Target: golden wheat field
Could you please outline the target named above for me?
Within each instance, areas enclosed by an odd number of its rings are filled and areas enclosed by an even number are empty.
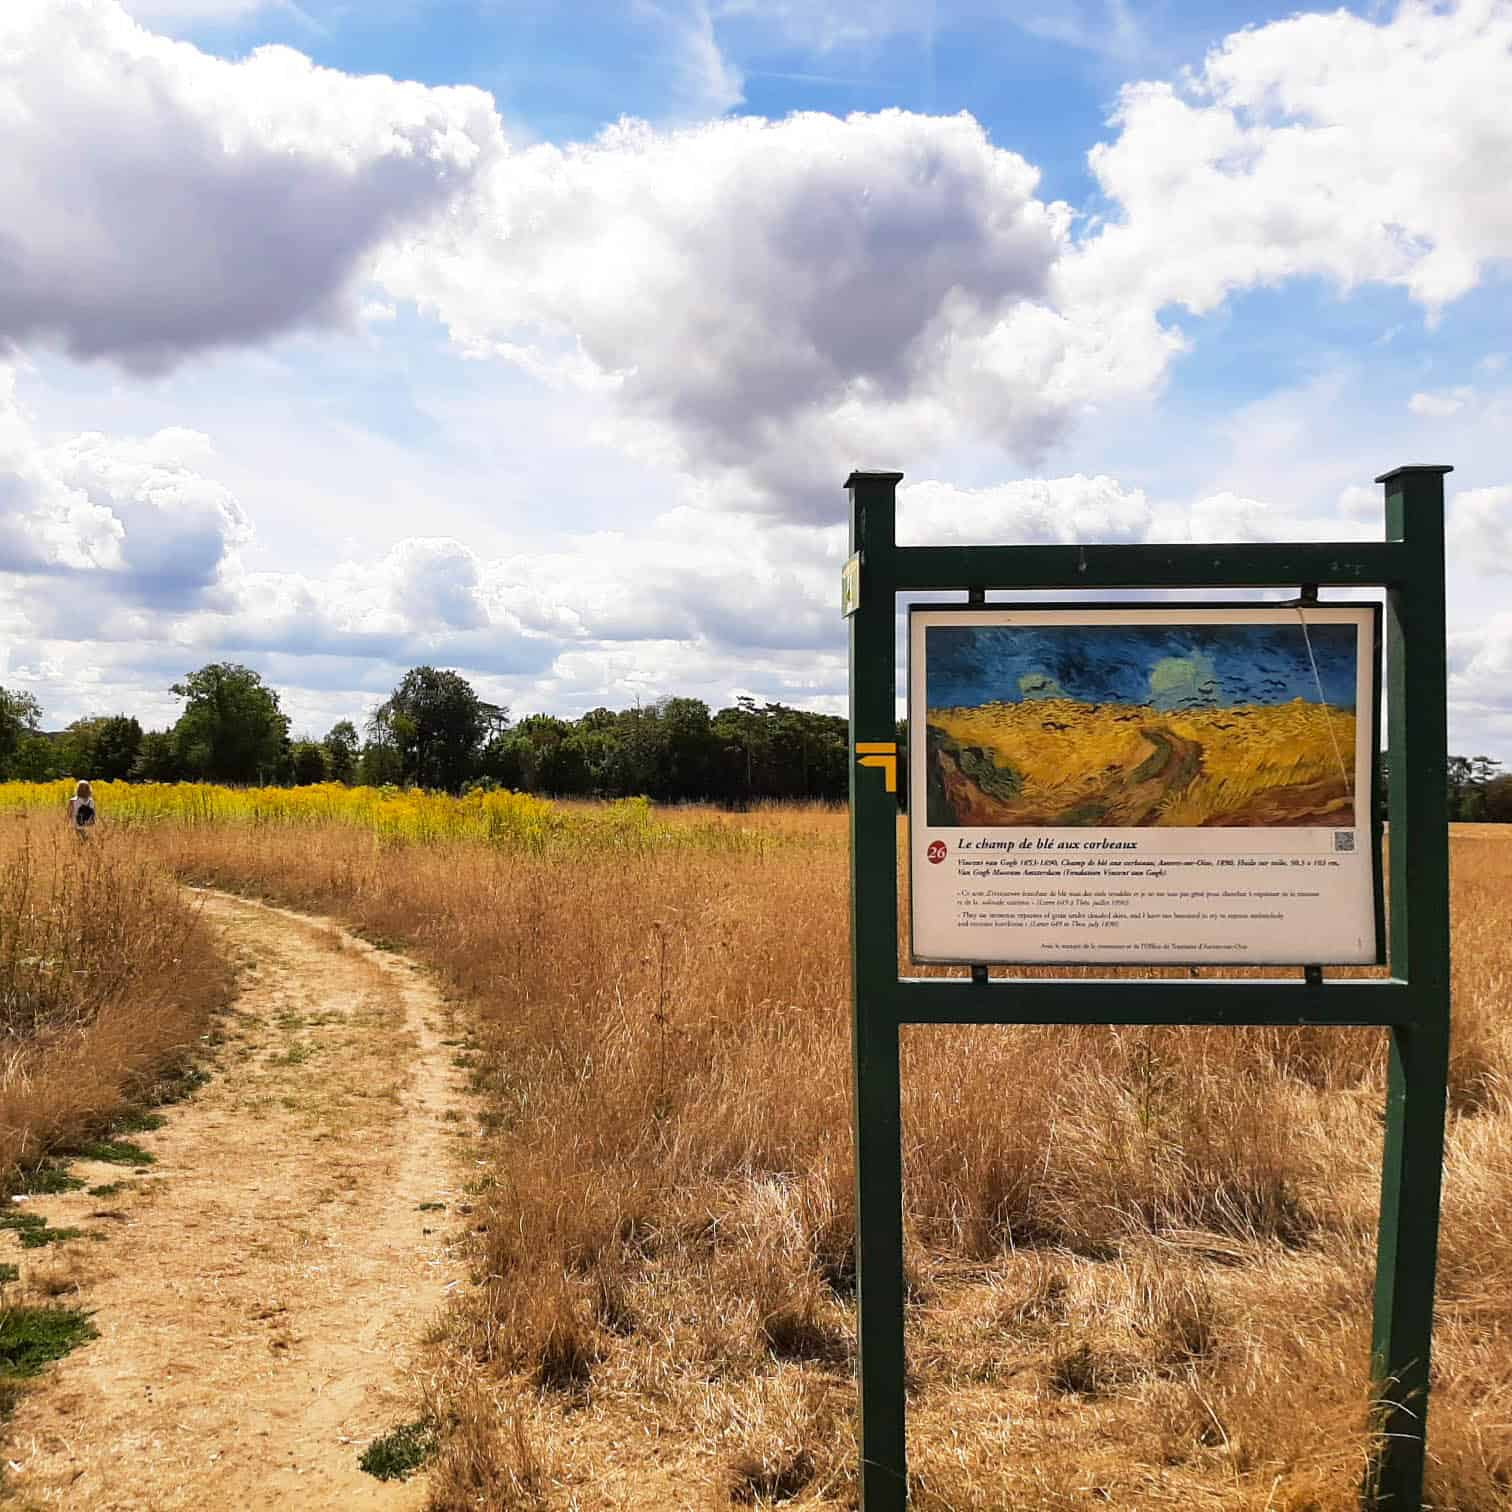
[[[426,1403],[441,1438],[427,1493],[433,1510],[853,1505],[856,1489],[845,813],[782,808],[742,816],[567,805],[523,826],[485,824],[474,801],[292,792],[134,795],[101,787],[99,851],[128,864],[327,912],[430,963],[470,1025],[461,1055],[480,1098],[486,1173],[477,1178],[471,1278],[439,1325]],[[1354,1506],[1368,1451],[1366,1369],[1384,1082],[1381,1034],[1370,1030],[911,1029],[904,1071],[912,1504],[928,1512],[1129,1507],[1341,1512]],[[1455,1023],[1429,1495],[1435,1509],[1489,1512],[1512,1504],[1512,836],[1487,826],[1454,834]],[[37,870],[58,826],[55,793],[0,787],[4,865]],[[127,887],[90,895],[123,947],[152,921]],[[20,948],[0,957],[0,990],[18,996]]]
[[[1147,706],[1048,699],[929,710],[928,722],[957,746],[985,752],[1018,790],[995,799],[963,771],[951,770],[962,791],[955,802],[962,822],[999,824],[1102,823],[1190,826],[1218,824],[1327,824],[1350,821],[1357,719],[1353,713],[1297,700],[1281,705],[1166,711]],[[935,757],[954,768],[961,765],[947,754]]]

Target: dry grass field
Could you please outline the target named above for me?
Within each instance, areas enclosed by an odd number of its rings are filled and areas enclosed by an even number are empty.
[[[193,907],[145,845],[118,837],[110,846],[79,841],[54,816],[44,825],[13,816],[0,818],[0,1181],[11,1181],[18,1166],[33,1165],[54,1148],[97,1131],[128,1102],[140,1098],[155,1080],[187,1063],[212,1011],[227,995],[227,975],[219,953]]]
[[[569,809],[544,843],[466,838],[413,844],[349,823],[161,821],[136,833],[178,875],[332,914],[430,964],[474,1027],[460,1056],[480,1094],[488,1162],[469,1221],[472,1280],[436,1327],[442,1360],[426,1390],[441,1442],[429,1485],[434,1510],[855,1504],[845,816],[835,811],[658,814],[611,846],[593,837],[594,814]],[[1382,1037],[1374,1031],[1089,1029],[911,1030],[904,1049],[912,1468],[920,1511],[1112,1507],[1334,1510],[1354,1507],[1368,1449],[1366,1365],[1383,1094]],[[1512,1503],[1512,836],[1467,827],[1454,843],[1456,1034],[1444,1222],[1430,1498],[1434,1508],[1489,1512]]]

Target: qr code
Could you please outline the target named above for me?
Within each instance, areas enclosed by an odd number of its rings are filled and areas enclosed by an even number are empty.
[[[1354,852],[1356,837],[1354,831],[1336,831],[1334,835],[1334,847],[1336,852]]]

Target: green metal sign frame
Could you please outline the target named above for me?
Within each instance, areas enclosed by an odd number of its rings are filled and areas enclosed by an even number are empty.
[[[1387,538],[1380,542],[1221,545],[898,547],[895,538],[897,472],[854,472],[850,477],[850,667],[853,1104],[856,1169],[861,1492],[864,1512],[902,1512],[907,1502],[904,1378],[903,1231],[899,1040],[901,1026],[934,1024],[1287,1025],[1385,1026],[1391,1033],[1372,1354],[1381,1448],[1362,1494],[1365,1505],[1415,1512],[1421,1505],[1449,1046],[1450,980],[1443,479],[1447,466],[1407,466],[1383,474]],[[898,594],[956,590],[978,601],[986,591],[1287,588],[1385,588],[1390,902],[1388,978],[1328,980],[1314,967],[1301,978],[1266,980],[991,979],[978,967],[970,979],[906,978],[898,974],[896,666]]]

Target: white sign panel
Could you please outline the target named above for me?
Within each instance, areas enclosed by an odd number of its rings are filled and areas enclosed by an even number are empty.
[[[1373,814],[1379,671],[1377,607],[1219,607],[913,608],[909,618],[909,825],[913,955],[931,963],[1372,964],[1382,957],[1378,830]]]

